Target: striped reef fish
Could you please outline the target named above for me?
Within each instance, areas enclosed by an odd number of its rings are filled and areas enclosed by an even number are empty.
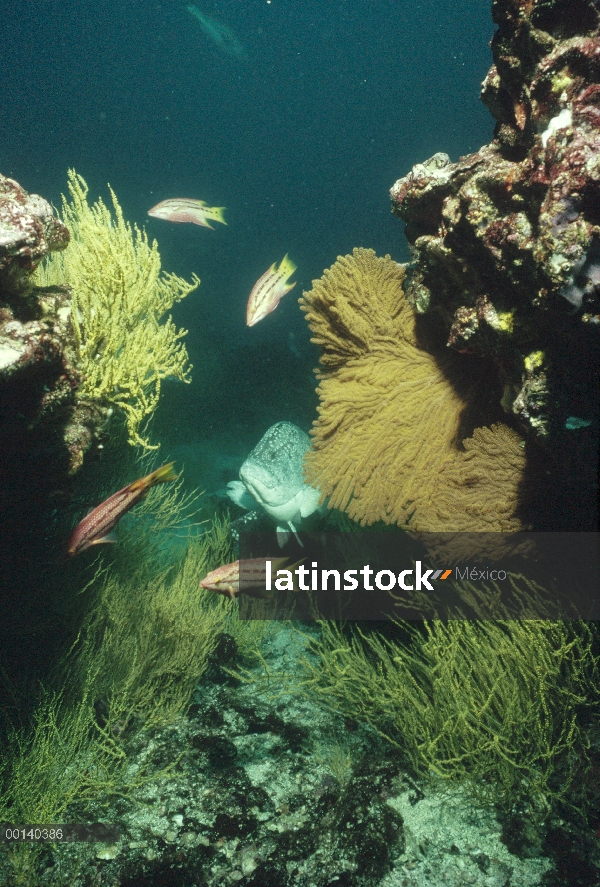
[[[94,545],[117,541],[109,534],[123,515],[145,497],[150,488],[160,483],[176,480],[178,476],[173,471],[174,461],[157,469],[148,475],[133,482],[108,498],[89,513],[77,526],[70,537],[67,547],[68,556],[74,556]]]
[[[269,577],[273,574],[277,575],[277,570],[287,562],[288,558],[273,558],[261,557],[252,559],[238,560],[218,568],[209,573],[199,584],[203,588],[227,596],[233,600],[242,592],[258,599],[269,600],[273,598],[274,592],[266,589],[267,579],[267,561],[270,565]],[[294,563],[290,570],[299,565]]]
[[[296,271],[297,267],[286,255],[277,268],[277,263],[273,263],[270,267],[259,279],[253,287],[247,304],[246,323],[250,327],[256,324],[275,309],[284,295],[296,286],[296,282],[289,284],[287,282],[290,276]]]
[[[209,207],[204,201],[184,198],[175,198],[162,201],[147,212],[149,216],[173,222],[182,223],[188,222],[215,230],[209,222],[219,222],[226,225],[223,215],[224,207]]]

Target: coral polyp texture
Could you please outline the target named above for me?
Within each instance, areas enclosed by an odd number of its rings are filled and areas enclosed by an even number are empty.
[[[582,485],[591,491],[596,479],[598,435],[598,378],[600,319],[600,8],[590,0],[495,0],[492,13],[498,28],[492,41],[494,63],[483,84],[482,99],[497,120],[493,142],[454,163],[443,152],[416,166],[391,188],[392,211],[407,223],[405,231],[413,256],[404,285],[405,296],[417,312],[435,315],[453,352],[491,356],[503,391],[502,407],[563,466],[583,473]]]
[[[437,345],[428,320],[423,324],[407,302],[401,289],[406,270],[388,257],[378,258],[372,250],[355,249],[352,255],[339,258],[300,300],[316,344],[322,348],[319,391],[319,417],[312,428],[313,447],[304,460],[307,480],[329,497],[329,506],[339,508],[364,525],[382,521],[422,530],[519,530],[525,525],[519,514],[519,490],[525,467],[525,455],[518,433],[503,425],[479,429],[461,447],[461,440],[467,435],[469,407],[480,404],[485,387],[473,375],[471,363],[463,366],[459,356]]]

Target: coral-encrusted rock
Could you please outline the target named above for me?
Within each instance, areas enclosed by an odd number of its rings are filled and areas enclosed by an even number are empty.
[[[16,296],[26,295],[32,288],[31,275],[45,255],[52,251],[64,249],[69,243],[69,230],[54,216],[52,208],[49,203],[38,195],[30,195],[15,181],[0,175],[0,299],[9,301]]]
[[[71,294],[67,288],[40,289],[34,286],[33,273],[42,258],[52,251],[65,248],[69,241],[69,233],[66,227],[54,217],[51,205],[37,195],[29,195],[15,181],[0,176],[0,417],[0,448],[3,464],[10,468],[17,461],[37,466],[53,485],[60,485],[60,478],[79,470],[84,454],[95,438],[103,434],[107,421],[107,409],[81,399],[76,393],[81,381],[71,326]]]
[[[583,459],[595,462],[598,427],[598,373],[600,329],[600,6],[593,0],[493,0],[493,16],[498,28],[491,44],[495,63],[483,83],[482,98],[497,120],[494,142],[452,164],[446,154],[437,154],[395,183],[391,190],[393,212],[406,222],[406,234],[414,257],[405,284],[406,295],[419,313],[434,312],[445,326],[448,345],[461,352],[492,355],[504,387],[503,407],[554,454],[572,463]]]
[[[77,367],[70,326],[71,300],[69,290],[65,286],[64,290],[35,290],[28,299],[30,313],[35,311],[36,319],[19,321],[8,307],[0,308],[0,403],[3,415],[11,420],[0,424],[0,446],[6,465],[12,456],[22,458],[24,449],[36,453],[39,460],[52,459],[54,469],[72,474],[81,466],[84,454],[95,437],[103,432],[108,418],[106,409],[75,396],[81,380]]]

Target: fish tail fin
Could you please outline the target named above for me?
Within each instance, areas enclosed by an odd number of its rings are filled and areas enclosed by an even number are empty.
[[[148,485],[152,486],[159,483],[177,480],[180,477],[173,470],[174,461],[173,461],[157,469],[148,476]]]
[[[228,225],[223,216],[223,213],[226,207],[214,207],[212,208],[214,215],[214,219],[226,225]]]
[[[177,480],[180,475],[176,475],[173,469],[174,462],[170,462],[154,471],[145,477],[134,482],[129,488],[132,492],[136,490],[142,489],[146,490],[159,483]]]
[[[279,267],[279,272],[284,272],[287,278],[292,275],[297,269],[297,266],[289,257],[287,253],[282,260]]]

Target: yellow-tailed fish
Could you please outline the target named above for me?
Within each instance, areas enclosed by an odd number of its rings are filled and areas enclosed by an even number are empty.
[[[176,480],[178,476],[174,472],[172,468],[174,461],[157,469],[148,475],[133,482],[108,498],[94,509],[77,525],[70,538],[67,545],[67,552],[68,556],[74,556],[94,545],[116,541],[109,534],[123,515],[144,498],[150,488],[159,483]]]
[[[294,287],[296,283],[287,284],[290,276],[296,271],[297,267],[286,255],[278,266],[276,262],[261,276],[252,289],[247,306],[246,318],[247,326],[252,327],[275,309],[284,295]]]
[[[208,207],[204,201],[184,198],[175,198],[162,201],[147,212],[149,216],[177,223],[192,223],[215,230],[209,222],[219,222],[226,225],[223,215],[224,207]]]

